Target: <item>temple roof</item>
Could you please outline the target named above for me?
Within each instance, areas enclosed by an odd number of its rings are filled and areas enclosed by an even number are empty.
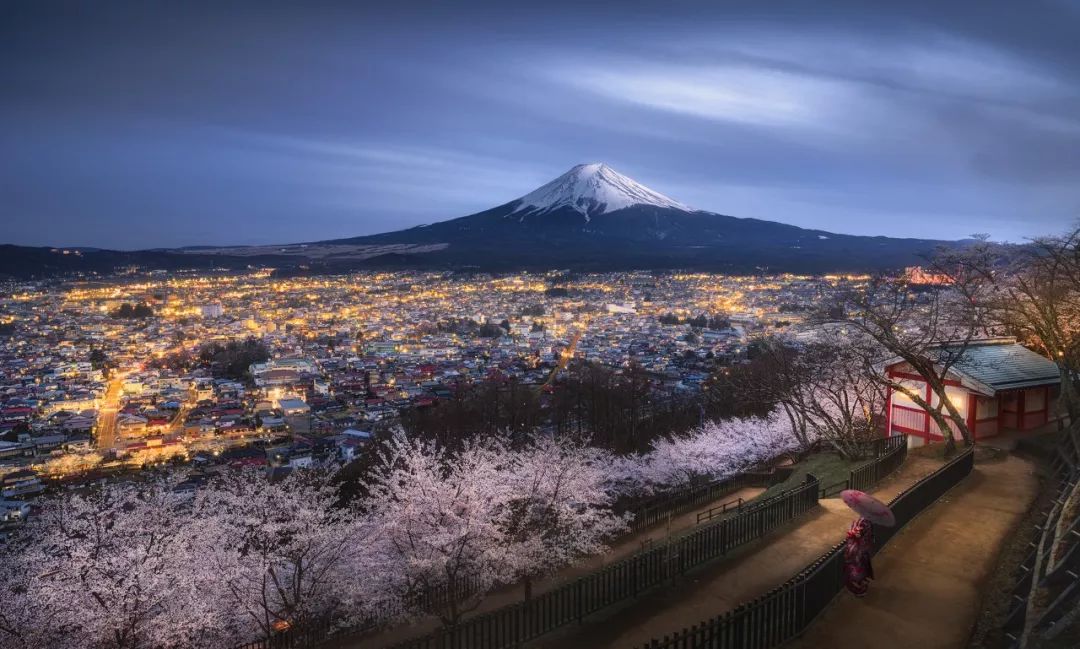
[[[1060,375],[1057,365],[1047,358],[1017,343],[1013,338],[973,341],[953,367],[955,372],[991,388],[995,392],[1036,386],[1060,384]]]

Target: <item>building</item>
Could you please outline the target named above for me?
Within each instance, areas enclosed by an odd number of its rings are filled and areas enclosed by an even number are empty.
[[[211,303],[207,304],[199,305],[199,310],[202,317],[207,318],[216,318],[221,317],[224,313],[223,307],[221,303]]]
[[[946,395],[965,420],[975,439],[991,437],[1004,432],[1033,430],[1057,419],[1055,407],[1060,387],[1060,374],[1054,362],[1020,345],[1012,337],[972,341],[958,361],[951,367],[946,379]],[[918,446],[943,439],[936,424],[926,412],[904,394],[890,389],[888,397],[886,429],[890,435],[908,434],[910,446]],[[891,362],[884,367],[888,375],[916,393],[933,406],[941,402],[926,383],[905,362]],[[955,434],[955,424],[949,421]]]
[[[33,470],[27,469],[12,472],[0,478],[0,495],[5,499],[15,499],[21,496],[34,495],[41,493],[45,488],[41,481]]]
[[[944,274],[925,269],[919,266],[905,267],[904,276],[905,280],[910,284],[922,286],[937,286],[951,284],[952,282],[951,278]]]
[[[284,398],[279,400],[278,404],[283,413],[286,417],[306,415],[310,413],[310,406],[303,400],[295,398]]]
[[[31,508],[30,504],[24,501],[12,500],[0,500],[0,529],[12,523],[20,523],[24,522],[28,519],[31,512]]]

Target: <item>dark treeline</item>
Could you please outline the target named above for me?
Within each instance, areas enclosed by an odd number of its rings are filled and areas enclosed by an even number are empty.
[[[250,364],[265,362],[270,358],[270,350],[264,342],[254,337],[250,337],[243,340],[235,340],[222,343],[217,341],[208,342],[199,347],[195,354],[185,351],[180,351],[152,361],[150,366],[160,366],[182,371],[195,367],[206,367],[213,371],[214,375],[234,379],[246,378]]]
[[[660,316],[658,320],[661,324],[670,325],[688,324],[692,327],[702,329],[706,328],[718,330],[730,328],[731,324],[730,320],[725,316],[721,314],[710,315],[702,313],[690,318],[683,318],[674,313],[669,312]]]
[[[480,383],[460,383],[452,386],[450,395],[436,401],[435,405],[410,409],[403,414],[403,424],[408,434],[434,439],[451,446],[473,436],[503,432],[518,434],[540,429],[558,434],[591,439],[593,444],[620,453],[643,451],[658,437],[684,432],[709,419],[767,413],[773,405],[739,390],[740,382],[730,380],[731,374],[753,371],[754,363],[730,368],[717,365],[702,391],[689,394],[665,388],[659,378],[635,363],[618,370],[595,363],[577,361],[570,364],[558,380],[545,388],[505,378],[490,379]]]
[[[114,318],[125,319],[142,319],[151,317],[155,314],[150,306],[144,303],[133,304],[131,303],[123,303],[117,308],[111,311],[109,315]]]
[[[269,350],[265,343],[255,338],[248,338],[242,341],[230,341],[224,344],[217,342],[213,342],[203,345],[199,350],[198,359],[204,363],[208,363],[221,374],[229,378],[238,379],[246,376],[250,364],[265,362],[270,356]]]

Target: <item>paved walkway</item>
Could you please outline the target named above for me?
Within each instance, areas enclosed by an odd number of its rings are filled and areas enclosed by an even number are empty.
[[[853,518],[852,512],[838,499],[822,500],[819,508],[799,519],[797,523],[773,531],[762,540],[740,549],[718,562],[692,573],[672,587],[660,589],[632,601],[629,605],[610,614],[601,613],[589,618],[582,627],[570,627],[541,638],[528,646],[550,649],[598,649],[604,647],[623,649],[643,645],[646,641],[704,621],[765,593],[788,579],[839,541]],[[911,455],[903,466],[871,492],[886,501],[941,466],[941,460]]]
[[[967,646],[981,603],[981,591],[990,576],[1005,541],[1038,495],[1038,482],[1033,465],[1013,455],[1000,460],[979,462],[971,476],[902,530],[873,561],[877,578],[866,597],[859,600],[843,592],[801,638],[789,646],[793,649],[853,649],[878,648],[959,649]]]

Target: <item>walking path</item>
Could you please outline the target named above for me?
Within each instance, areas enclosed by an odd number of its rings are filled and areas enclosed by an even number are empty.
[[[623,649],[642,645],[649,640],[704,621],[763,594],[795,575],[805,566],[840,541],[853,517],[852,512],[838,499],[820,500],[821,506],[794,524],[775,530],[759,541],[737,550],[718,562],[688,574],[686,578],[669,588],[660,589],[632,601],[625,607],[606,615],[601,613],[591,617],[580,627],[571,627],[544,637],[528,646],[552,649],[597,649],[604,647]],[[941,466],[941,460],[911,455],[903,466],[871,491],[879,498],[887,501]]]
[[[980,607],[982,592],[1006,540],[1037,496],[1038,484],[1033,464],[1012,455],[995,461],[978,461],[973,474],[901,531],[873,560],[877,578],[864,599],[857,599],[843,592],[800,639],[791,644],[792,649],[849,649],[881,648],[956,649],[966,647]]]

